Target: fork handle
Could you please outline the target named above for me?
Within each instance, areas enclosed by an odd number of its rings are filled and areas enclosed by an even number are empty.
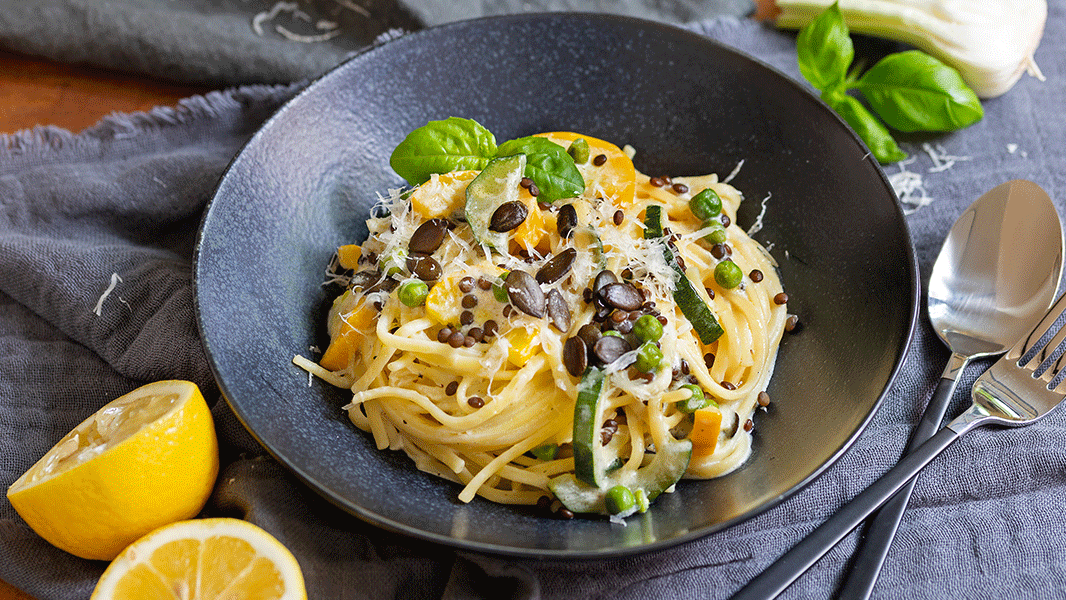
[[[943,428],[911,453],[902,458],[900,462],[844,506],[835,514],[732,596],[733,600],[773,599],[805,572],[818,560],[912,479],[923,468],[957,439],[961,435],[948,428]]]
[[[908,503],[917,478],[915,477],[906,483],[903,488],[881,507],[867,523],[866,531],[837,600],[865,600],[870,597]],[[925,410],[906,447],[905,454],[912,452],[936,433],[942,422],[956,387],[958,375],[970,359],[958,353],[953,353],[933,394],[927,404]]]

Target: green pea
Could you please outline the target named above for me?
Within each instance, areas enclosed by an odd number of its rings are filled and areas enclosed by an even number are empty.
[[[605,498],[605,508],[611,514],[617,515],[632,510],[636,504],[636,499],[632,491],[626,486],[620,484],[612,487],[607,490]]]
[[[492,289],[494,298],[501,303],[505,303],[509,302],[509,297],[503,283],[509,273],[506,271],[501,273],[497,282],[493,284]]]
[[[725,228],[719,219],[713,219],[704,222],[704,228],[710,228],[710,231],[705,235],[703,239],[712,245],[715,244],[724,243],[727,238]]]
[[[655,372],[664,358],[661,351],[653,342],[644,342],[638,350],[635,367],[642,372]]]
[[[707,221],[720,215],[722,208],[722,200],[712,188],[706,188],[690,199],[689,204],[690,209],[693,214],[702,221]]]
[[[552,443],[548,443],[532,449],[531,453],[538,459],[544,461],[554,460],[557,456],[559,451],[559,445]]]
[[[663,333],[663,327],[659,320],[654,315],[646,314],[639,317],[635,322],[633,328],[633,333],[643,342],[651,342],[659,340]]]
[[[416,279],[407,279],[398,287],[398,297],[403,304],[409,307],[417,307],[424,303],[429,291],[428,285],[423,281]]]
[[[685,413],[692,413],[698,410],[709,406],[711,402],[706,396],[703,391],[699,386],[692,384],[685,384],[679,389],[686,389],[692,392],[691,397],[679,403],[679,410]]]
[[[589,160],[590,152],[588,144],[586,140],[582,138],[576,138],[571,144],[567,150],[568,153],[573,159],[576,164],[584,164]]]
[[[646,512],[650,506],[650,500],[646,491],[642,488],[637,488],[634,494],[637,505],[637,512],[642,513]]]
[[[740,284],[743,274],[739,266],[731,260],[724,260],[715,267],[714,276],[716,282],[723,288],[730,289],[735,287]]]
[[[406,267],[407,253],[405,249],[397,247],[386,254],[379,259],[379,266],[386,276],[393,276],[403,273]]]

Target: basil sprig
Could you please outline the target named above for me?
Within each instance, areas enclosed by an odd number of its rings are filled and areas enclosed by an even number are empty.
[[[822,99],[851,125],[881,163],[899,161],[907,157],[894,139],[889,128],[902,132],[928,131],[933,132],[953,131],[970,125],[983,118],[983,108],[977,96],[964,82],[956,70],[924,52],[912,50],[887,55],[862,75],[853,65],[854,47],[838,4],[834,3],[802,29],[797,38],[797,56],[800,72],[821,94]],[[848,93],[854,89],[864,97],[866,105]]]
[[[390,158],[390,164],[396,173],[413,185],[424,183],[435,173],[445,173],[457,170],[482,170],[493,158],[523,154],[527,155],[524,176],[532,180],[540,192],[538,200],[548,202],[577,196],[584,191],[584,181],[572,158],[563,147],[545,138],[529,136],[508,141],[498,146],[493,134],[474,120],[456,117],[451,117],[438,121],[431,121],[410,133],[394,150]]]

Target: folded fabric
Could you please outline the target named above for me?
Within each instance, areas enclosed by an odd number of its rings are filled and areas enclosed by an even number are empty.
[[[71,64],[86,64],[180,82],[221,87],[242,84],[282,84],[318,76],[347,57],[394,30],[411,30],[467,18],[532,11],[593,11],[641,17],[671,23],[683,23],[724,15],[746,16],[754,10],[753,0],[506,0],[495,2],[442,0],[277,0],[273,2],[240,0],[134,0],[42,0],[38,2],[10,2],[0,9],[0,49],[47,58]]]
[[[807,488],[767,512],[714,535],[658,552],[603,561],[542,561],[507,559],[456,551],[378,530],[336,509],[301,484],[259,448],[220,399],[198,339],[193,316],[190,259],[200,215],[226,165],[252,133],[301,85],[244,87],[185,100],[177,108],[113,117],[78,135],[47,127],[0,138],[0,483],[5,489],[61,436],[104,403],[146,381],[178,376],[199,383],[212,403],[223,451],[224,468],[206,514],[241,516],[266,528],[294,552],[304,569],[310,598],[478,598],[565,599],[726,598],[896,462],[948,355],[924,320],[919,327],[901,376],[865,433],[842,459]],[[875,593],[876,597],[1059,598],[1066,592],[1066,510],[1066,414],[1059,412],[1033,426],[1016,430],[978,430],[958,442],[922,474]],[[1066,17],[1062,3],[1054,5],[1037,59],[1048,81],[1024,78],[1008,95],[985,102],[985,119],[966,130],[905,144],[913,159],[884,169],[900,186],[924,282],[943,237],[958,214],[984,191],[1011,178],[1030,178],[1046,188],[1061,212],[1066,208],[1066,160],[1058,153],[1066,127],[1060,100],[1066,96],[1066,65],[1058,58],[1066,48]],[[78,559],[46,544],[26,526],[6,500],[0,500],[0,577],[42,600],[87,598],[106,564]],[[719,19],[689,26],[759,58],[797,79],[793,36],[747,20]],[[787,591],[784,598],[832,597],[859,539],[854,533]],[[964,375],[960,388],[973,381],[979,364]],[[960,392],[951,413],[966,401]]]

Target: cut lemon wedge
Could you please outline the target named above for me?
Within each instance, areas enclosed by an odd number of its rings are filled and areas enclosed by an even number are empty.
[[[34,531],[54,545],[81,558],[110,560],[134,540],[163,525],[195,516],[203,507],[212,490],[219,466],[218,445],[211,413],[197,385],[187,381],[163,381],[147,384],[109,403],[70,432],[7,489],[7,496],[14,508]]]
[[[293,554],[268,532],[248,522],[233,518],[216,518],[183,521],[171,524],[152,532],[130,545],[108,567],[99,580],[90,600],[213,600],[231,599],[254,600],[306,600],[306,589],[301,569]]]

